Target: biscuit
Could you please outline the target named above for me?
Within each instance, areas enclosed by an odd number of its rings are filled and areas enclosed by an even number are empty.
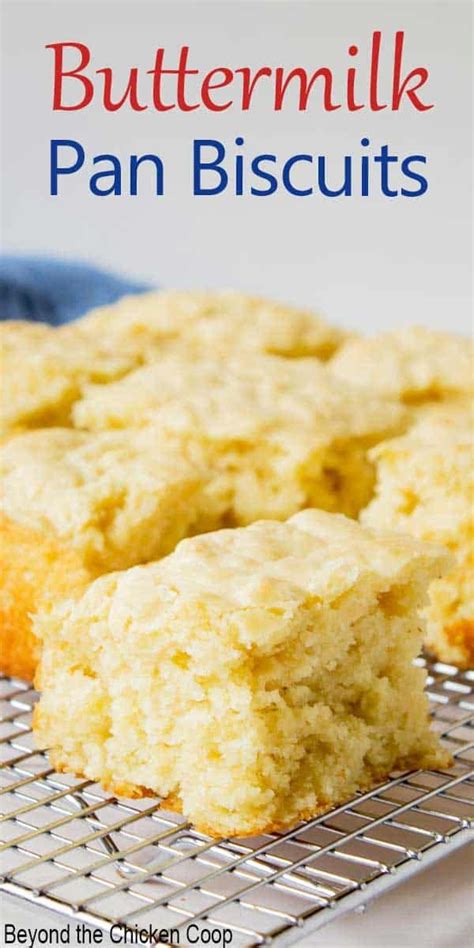
[[[0,470],[3,512],[0,527],[2,568],[0,646],[2,668],[10,673],[31,679],[37,659],[37,647],[31,632],[31,615],[46,595],[48,601],[67,594],[77,587],[78,583],[108,571],[155,559],[170,552],[179,540],[195,530],[216,527],[221,523],[221,513],[207,487],[209,474],[203,459],[176,444],[162,444],[150,431],[89,434],[72,430],[51,428],[16,435],[0,448]]]
[[[406,435],[386,442],[373,449],[371,456],[377,468],[376,494],[373,500],[360,516],[361,522],[376,528],[389,529],[410,534],[420,539],[442,544],[454,554],[455,563],[448,573],[431,584],[426,612],[427,628],[426,645],[441,660],[465,667],[474,665],[474,472],[473,430],[466,413],[430,409]]]
[[[330,362],[331,369],[338,379],[367,388],[384,396],[401,399],[405,403],[415,406],[432,401],[454,400],[472,395],[474,376],[473,348],[469,339],[449,333],[436,331],[421,327],[405,327],[370,338],[355,338],[347,341]]]
[[[105,386],[89,386],[72,411],[75,425],[81,428],[101,430],[153,425],[166,436],[173,433],[211,453],[215,469],[220,472],[220,485],[228,505],[228,525],[244,525],[263,517],[284,519],[307,505],[354,515],[368,502],[373,484],[373,470],[367,459],[367,447],[403,428],[405,410],[397,403],[371,396],[336,380],[316,358],[293,360],[259,354],[238,355],[221,361],[203,357],[198,360],[185,352],[168,351],[155,364],[138,369],[122,380]]]
[[[182,541],[172,555],[156,563],[99,578],[76,600],[63,602],[37,616],[34,629],[43,642],[38,682],[43,692],[34,720],[38,746],[51,748],[52,765],[101,782],[108,790],[130,796],[157,794],[179,809],[202,831],[218,836],[255,834],[293,824],[332,807],[385,777],[394,768],[448,766],[449,758],[430,731],[427,701],[423,693],[425,670],[413,665],[422,637],[418,611],[425,598],[426,585],[446,567],[446,555],[435,547],[393,534],[376,534],[341,516],[308,509],[285,522],[260,522],[246,528],[220,531]]]

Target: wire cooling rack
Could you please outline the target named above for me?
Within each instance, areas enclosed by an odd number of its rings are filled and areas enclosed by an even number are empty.
[[[31,710],[37,696],[24,681],[4,678],[0,682],[4,715],[0,732],[2,759],[0,791],[2,803],[2,889],[108,931],[115,925],[142,931],[178,930],[179,944],[187,944],[187,931],[194,943],[204,929],[217,941],[225,932],[232,933],[231,947],[292,944],[341,913],[366,902],[467,841],[474,818],[474,672],[461,672],[450,665],[428,663],[428,689],[435,724],[456,761],[452,770],[405,772],[335,809],[284,834],[273,834],[251,839],[213,840],[195,831],[181,817],[162,809],[158,800],[132,801],[110,797],[95,783],[54,772],[45,754],[35,750],[31,730]]]

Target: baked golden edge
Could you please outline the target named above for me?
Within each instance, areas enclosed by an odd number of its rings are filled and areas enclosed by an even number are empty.
[[[0,513],[0,567],[2,577],[0,587],[0,668],[7,675],[33,681],[39,658],[39,645],[33,633],[31,617],[41,606],[72,594],[76,590],[82,589],[91,578],[83,566],[77,554],[62,543],[52,530],[47,532],[18,524]]]
[[[295,819],[290,824],[283,822],[275,822],[268,824],[257,824],[251,829],[233,832],[233,838],[242,838],[290,830],[301,822],[307,822],[348,802],[347,796],[331,801],[322,801],[318,807],[300,811]],[[412,770],[422,768],[449,768],[452,764],[452,758],[449,752],[440,746],[435,753],[420,760],[417,756],[398,762],[396,770]],[[108,793],[118,798],[135,799],[159,797],[155,792],[143,786],[112,781],[100,781],[100,786]],[[386,781],[390,777],[390,772],[385,771],[373,774],[370,780],[360,782],[357,787],[358,791],[365,792]],[[178,794],[172,794],[164,798],[159,798],[161,808],[183,815],[182,802]],[[51,749],[48,756],[57,773],[71,773],[71,769],[61,763],[60,753]],[[223,834],[214,827],[201,824],[192,824],[197,831],[213,838],[222,838]],[[36,724],[36,718],[40,710],[38,706],[33,713],[33,728]],[[85,774],[75,773],[75,777],[87,779]]]

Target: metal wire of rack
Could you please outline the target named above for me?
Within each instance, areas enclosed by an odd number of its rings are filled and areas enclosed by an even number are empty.
[[[2,828],[0,889],[106,930],[123,925],[123,931],[179,930],[182,945],[191,924],[194,939],[203,928],[214,933],[232,932],[232,947],[293,944],[343,912],[354,909],[469,840],[474,817],[474,672],[462,672],[450,665],[428,663],[428,693],[432,704],[434,724],[453,754],[455,766],[447,771],[418,771],[394,775],[389,781],[290,831],[249,839],[215,840],[198,833],[178,815],[161,809],[159,800],[128,800],[112,798],[93,782],[53,772],[45,753],[35,750],[31,729],[31,710],[37,696],[25,682],[6,678],[0,680],[3,719],[0,725]]]

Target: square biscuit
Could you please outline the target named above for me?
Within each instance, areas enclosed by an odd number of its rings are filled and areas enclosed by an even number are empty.
[[[447,766],[449,758],[429,729],[428,705],[423,692],[426,671],[412,664],[423,638],[418,608],[424,603],[427,583],[446,567],[446,555],[437,548],[394,534],[376,534],[341,516],[308,509],[284,523],[264,521],[245,528],[220,531],[182,541],[170,556],[156,563],[97,578],[78,599],[63,602],[37,616],[34,628],[43,645],[38,681],[43,693],[34,719],[38,746],[51,748],[52,765],[101,782],[108,790],[128,796],[158,794],[202,830],[216,836],[255,834],[290,825],[324,811],[382,779],[394,768]]]
[[[37,660],[37,645],[31,633],[31,616],[44,599],[52,600],[72,592],[81,583],[102,573],[158,558],[170,552],[181,538],[200,529],[209,529],[220,525],[221,514],[208,487],[209,473],[203,458],[174,442],[162,443],[149,430],[136,432],[86,433],[68,429],[51,428],[15,435],[0,447],[0,475],[2,482],[2,513],[0,524],[2,579],[0,590],[1,665],[4,671],[31,679]]]

